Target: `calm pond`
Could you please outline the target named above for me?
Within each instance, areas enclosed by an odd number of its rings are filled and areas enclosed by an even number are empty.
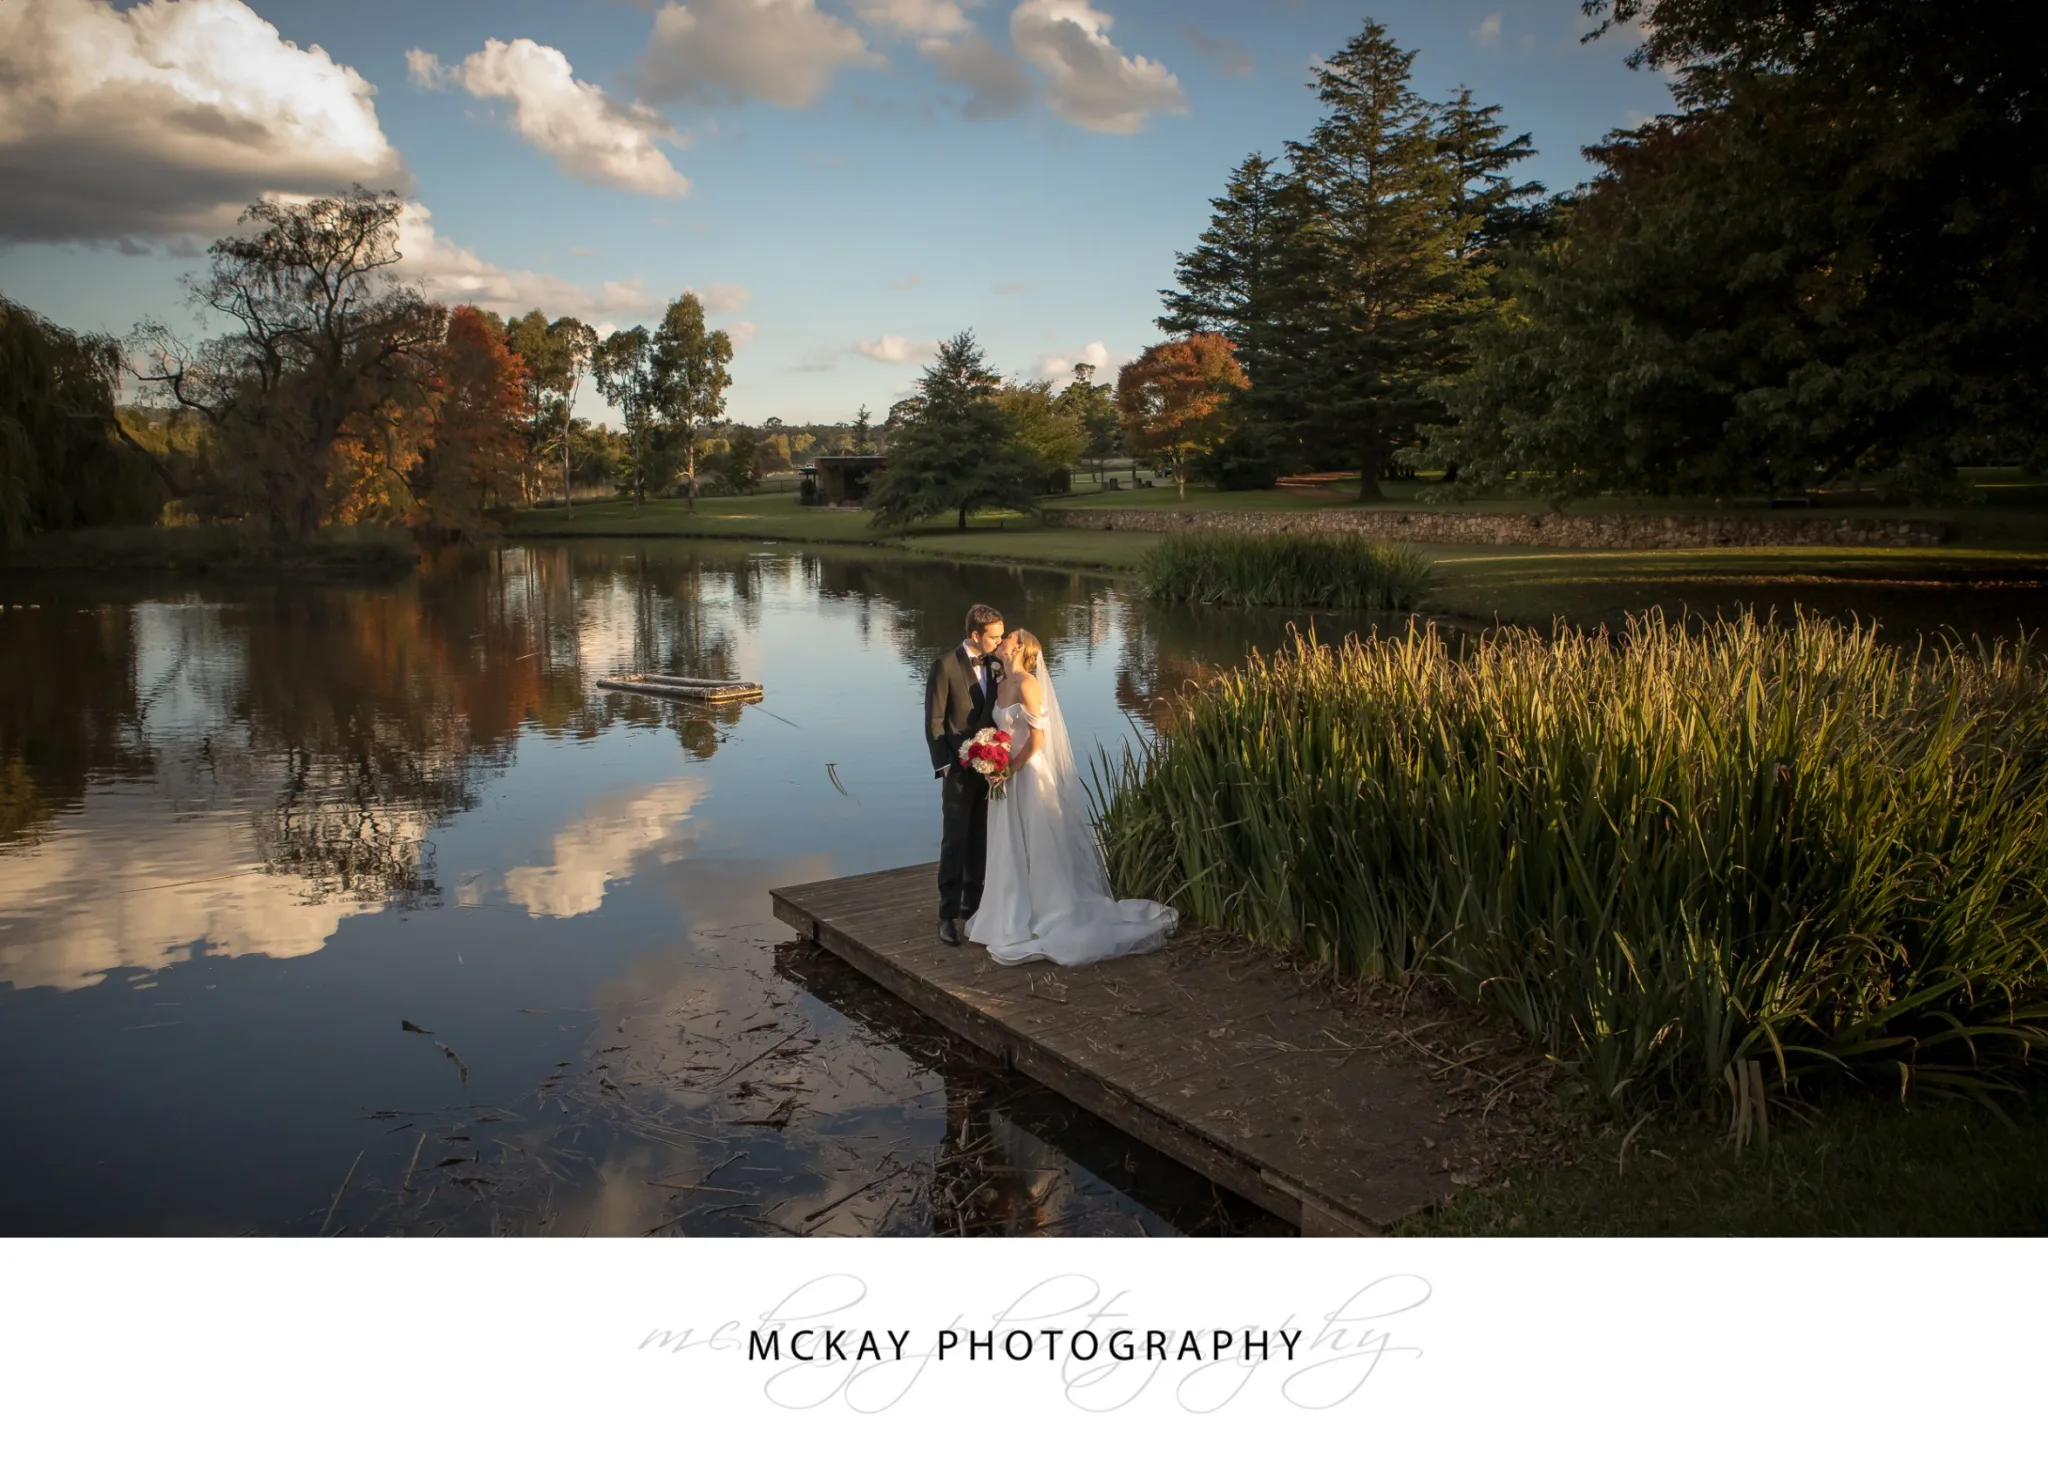
[[[1160,682],[1283,640],[1284,615],[1163,615],[1086,576],[782,548],[665,543],[523,548],[437,564],[398,588],[275,586],[145,591],[116,600],[83,584],[10,584],[0,595],[0,1127],[0,1231],[11,1233],[1196,1233],[1281,1231],[1274,1221],[968,1049],[771,920],[768,888],[935,859],[940,809],[920,731],[925,666],[960,638],[965,608],[986,599],[1046,640],[1079,752],[1134,737]],[[599,676],[640,668],[763,681],[762,702],[706,711],[596,689]]]
[[[1289,615],[1163,612],[1090,575],[955,565],[865,551],[669,542],[513,549],[437,562],[400,587],[247,586],[112,592],[83,581],[0,586],[0,1228],[10,1234],[171,1233],[1259,1233],[1280,1224],[964,1046],[771,920],[770,887],[934,860],[940,809],[920,731],[925,667],[960,638],[965,608],[984,599],[1045,640],[1080,754],[1139,736],[1157,696],[1200,669],[1283,643]],[[764,701],[707,711],[597,690],[598,677],[636,668],[763,681]]]

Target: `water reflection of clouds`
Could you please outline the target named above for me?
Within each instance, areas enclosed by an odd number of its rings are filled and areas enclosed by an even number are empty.
[[[469,956],[440,1009],[397,1009],[446,1031],[483,1082],[531,1068],[540,1109],[475,1132],[514,1139],[531,1160],[491,1159],[494,1182],[400,1195],[417,1133],[397,1128],[382,1169],[368,1156],[337,1222],[395,1231],[491,1231],[550,1214],[545,1231],[1126,1231],[1157,1222],[1066,1147],[1073,1114],[1042,1111],[1019,1081],[958,1052],[843,968],[861,995],[793,974],[792,935],[772,918],[767,889],[934,857],[938,808],[920,731],[925,668],[957,641],[967,604],[989,600],[1045,636],[1079,752],[1129,736],[1120,690],[1155,645],[1198,653],[1214,634],[1166,620],[1094,579],[851,553],[774,552],[654,543],[511,550],[489,575],[454,565],[387,592],[321,589],[115,606],[97,694],[79,669],[96,640],[39,631],[37,677],[17,655],[5,667],[25,686],[68,679],[58,713],[21,695],[0,720],[8,745],[77,746],[30,843],[0,855],[0,995],[7,985],[81,989],[216,954],[303,961],[280,983],[258,958],[218,986],[233,1007],[270,1019],[256,992],[297,1009],[384,1010],[381,978],[353,978],[361,958],[402,979]],[[176,1067],[114,1067],[93,1037],[136,1016],[120,997],[69,1001],[63,1029],[35,1027],[60,1001],[23,999],[14,1031],[66,1066],[150,1095],[233,1053],[224,1028],[174,1020],[150,1040]],[[769,697],[712,727],[687,708],[594,692],[596,676],[649,666],[760,679]],[[319,1124],[359,1088],[337,1075],[247,1113],[250,1132],[289,1118],[309,1133],[303,1186],[324,1205],[358,1153],[322,1147]],[[218,1211],[290,1231],[295,1218],[223,1177]],[[131,1157],[157,1154],[130,1128],[81,1115],[77,1128]],[[93,1179],[74,1194],[79,1210],[125,1211],[118,1181]],[[404,1106],[370,1046],[363,1101]],[[338,1068],[359,1050],[346,1019],[327,1037]],[[488,1011],[517,1002],[520,1032],[506,1033]],[[698,725],[716,734],[716,760],[689,739]],[[170,1151],[203,1162],[204,1137]]]
[[[112,968],[159,970],[203,955],[297,957],[320,950],[345,918],[380,909],[385,900],[321,900],[305,878],[266,874],[256,826],[247,809],[230,808],[169,818],[157,796],[119,788],[95,788],[76,815],[64,818],[35,848],[0,856],[0,980],[21,988],[83,989],[101,983]],[[425,818],[393,809],[386,816],[406,822],[401,838],[414,841],[425,833]]]
[[[655,896],[681,914],[687,937],[644,951],[589,995],[598,1030],[591,1046],[622,1094],[663,1130],[688,1138],[652,1155],[627,1139],[598,1167],[595,1190],[567,1209],[569,1231],[640,1232],[672,1220],[680,1230],[781,1231],[849,1235],[883,1231],[1055,1231],[1101,1208],[1126,1206],[1048,1142],[940,1071],[931,1050],[917,1051],[809,989],[778,978],[778,948],[792,937],[772,916],[767,888],[827,879],[842,869],[820,851],[777,860],[699,858],[647,870],[634,881],[637,894]]]
[[[651,899],[680,916],[684,934],[641,952],[586,995],[596,1024],[586,1056],[611,1084],[564,1103],[563,1126],[591,1119],[618,1123],[585,1185],[554,1195],[555,1231],[624,1234],[650,1231],[774,1231],[781,1227],[826,1232],[864,1232],[893,1209],[904,1211],[919,1182],[914,1163],[944,1137],[947,1103],[944,1081],[925,1062],[775,977],[776,947],[791,936],[773,917],[767,889],[831,877],[836,867],[830,854],[808,851],[783,859],[695,857],[638,869],[632,885],[635,899]],[[536,1131],[543,1152],[560,1145],[559,1131]],[[878,1171],[898,1174],[877,1188]]]
[[[686,819],[706,789],[704,780],[685,776],[636,792],[623,792],[596,799],[554,837],[550,863],[512,868],[505,873],[506,898],[535,917],[568,918],[596,911],[603,904],[607,885],[630,874],[637,859],[671,841],[676,824]]]

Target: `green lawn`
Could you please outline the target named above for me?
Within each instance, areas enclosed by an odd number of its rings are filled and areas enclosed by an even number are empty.
[[[572,517],[556,507],[519,513],[504,530],[514,538],[614,537],[618,536],[738,538],[775,541],[882,545],[942,558],[1126,571],[1158,534],[1042,529],[1017,512],[970,513],[968,530],[960,532],[951,519],[933,520],[904,529],[877,530],[866,511],[799,506],[794,494],[701,499],[694,514],[679,500],[655,500],[640,508],[629,502],[579,506]]]
[[[2018,616],[2037,624],[2042,591],[2048,588],[2048,551],[1961,546],[1907,549],[1786,547],[1602,552],[1451,546],[1426,548],[1438,572],[1430,607],[1469,618],[1546,625],[1558,616],[1580,623],[1617,622],[1624,613],[1655,607],[1711,614],[1744,603],[1787,608],[1795,602],[1827,610],[1895,618],[1908,627],[1932,629],[1946,623],[2011,633]]]
[[[793,493],[700,499],[694,514],[681,499],[654,499],[641,506],[627,500],[577,505],[572,514],[556,505],[515,514],[503,530],[511,537],[668,536],[754,538],[822,542],[883,542],[891,536],[872,529],[867,512],[801,507]]]
[[[1078,491],[1068,496],[1044,499],[1046,507],[1057,508],[1230,511],[1309,511],[1349,505],[1346,499],[1298,496],[1278,491],[1225,492],[1191,483],[1183,500],[1171,485],[1102,491]]]
[[[1716,1131],[1642,1128],[1623,1146],[1625,1132],[1606,1132],[1564,1164],[1540,1163],[1498,1185],[1468,1191],[1439,1211],[1408,1219],[1396,1231],[1411,1236],[2031,1236],[2048,1235],[2048,1092],[2005,1103],[2006,1121],[1966,1100],[1921,1100],[1909,1108],[1880,1098],[1833,1103],[1806,1124],[1788,1125],[1778,1111],[1768,1144],[1737,1151]]]
[[[1982,502],[1911,505],[1872,503],[1808,509],[1775,509],[1720,500],[1675,499],[1647,494],[1571,500],[1563,510],[1574,516],[1612,513],[1765,515],[1774,520],[1830,519],[1848,516],[1951,522],[1958,527],[1961,542],[2024,543],[2048,548],[2048,484],[2026,481],[1979,480],[1972,483]],[[1191,483],[1184,499],[1170,486],[1103,491],[1081,490],[1066,498],[1047,499],[1048,507],[1208,511],[1309,511],[1336,509],[1544,513],[1552,509],[1541,493],[1476,498],[1461,502],[1435,503],[1419,500],[1429,481],[1383,483],[1384,502],[1363,505],[1355,500],[1355,482],[1334,484],[1331,496],[1278,491],[1227,492]]]
[[[1917,629],[1949,622],[2010,633],[2048,582],[2048,532],[1989,509],[1974,509],[1960,519],[1972,525],[1958,544],[1934,549],[1752,548],[1602,552],[1434,544],[1422,549],[1438,568],[1430,609],[1474,621],[1546,625],[1557,615],[1583,623],[1616,622],[1626,613],[1656,607],[1714,613],[1744,602],[1784,609],[1797,602],[1834,612],[1876,613]],[[949,520],[933,520],[905,530],[876,530],[865,511],[800,507],[794,494],[701,499],[695,514],[677,500],[584,504],[572,514],[548,507],[519,514],[505,529],[514,538],[675,536],[885,546],[953,560],[1017,563],[1127,575],[1158,534],[1040,527],[1015,513],[974,513],[964,534]],[[1192,509],[1316,511],[1317,501],[1273,493],[1226,493],[1191,487],[1186,505]],[[1048,506],[1178,506],[1172,487],[1048,498]]]
[[[913,553],[956,560],[984,561],[1091,569],[1122,576],[1130,574],[1142,553],[1165,535],[1155,533],[1113,532],[1066,529],[1033,529],[1021,526],[971,529],[965,535],[954,532],[920,534],[903,540],[901,546]]]

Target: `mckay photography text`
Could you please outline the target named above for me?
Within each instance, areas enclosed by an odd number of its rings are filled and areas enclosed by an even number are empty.
[[[1387,1275],[1339,1288],[1331,1298],[1267,1320],[1218,1315],[1212,1324],[1147,1321],[1142,1296],[1077,1273],[1037,1281],[1008,1302],[931,1324],[884,1313],[864,1280],[846,1272],[809,1279],[757,1314],[706,1325],[651,1328],[636,1345],[641,1352],[708,1359],[742,1366],[770,1403],[796,1410],[836,1402],[862,1414],[890,1409],[921,1385],[944,1384],[947,1376],[1005,1366],[1021,1385],[1053,1391],[1081,1411],[1111,1412],[1145,1399],[1197,1413],[1215,1412],[1247,1395],[1263,1393],[1295,1407],[1317,1411],[1342,1404],[1424,1354],[1408,1331],[1433,1291],[1419,1274]]]

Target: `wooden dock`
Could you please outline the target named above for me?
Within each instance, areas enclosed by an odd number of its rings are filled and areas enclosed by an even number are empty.
[[[1463,1119],[1450,1114],[1421,1066],[1369,1046],[1346,1016],[1259,950],[1187,931],[1156,952],[1073,969],[1042,963],[1001,967],[979,945],[946,946],[937,939],[936,864],[771,890],[775,916],[931,1018],[1143,1142],[1314,1235],[1372,1235],[1456,1192],[1452,1166],[1471,1145]]]
[[[757,682],[716,680],[676,676],[651,672],[603,678],[596,681],[597,688],[645,695],[661,698],[709,703],[759,700],[765,692]]]

